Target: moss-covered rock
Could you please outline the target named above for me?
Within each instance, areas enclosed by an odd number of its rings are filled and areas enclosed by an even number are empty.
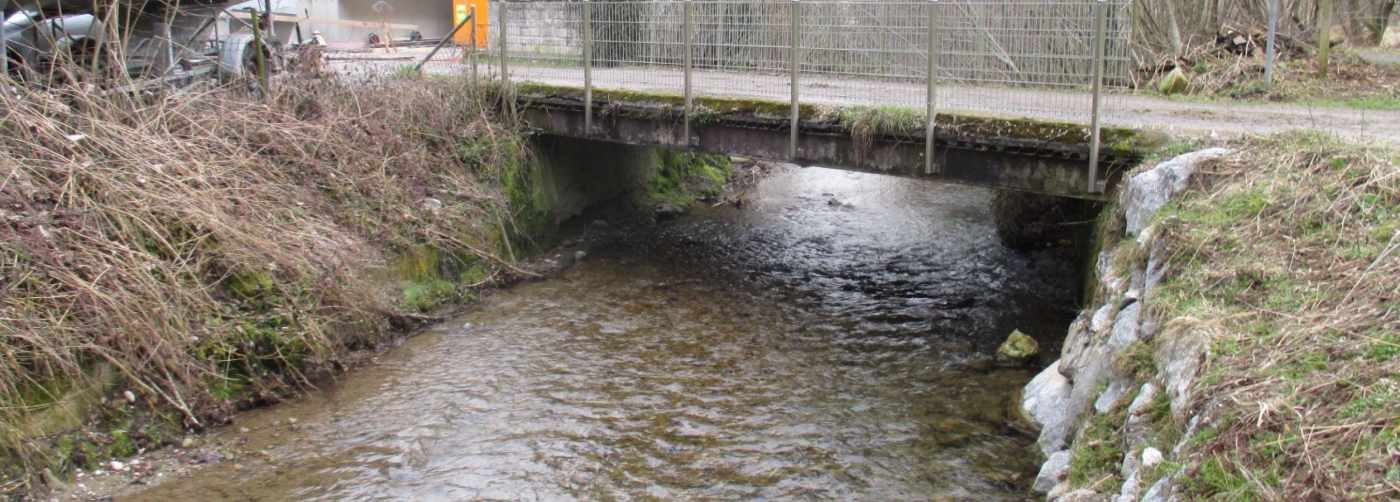
[[[1176,68],[1160,79],[1158,85],[1158,89],[1162,94],[1169,95],[1180,94],[1186,92],[1189,88],[1190,84],[1190,80],[1182,68]]]
[[[253,300],[261,298],[273,292],[275,288],[275,283],[273,278],[269,273],[260,271],[235,273],[226,280],[225,286],[228,291],[240,299],[247,300]]]
[[[1025,364],[1039,354],[1039,345],[1034,339],[1018,330],[1014,330],[997,350],[997,360],[1005,364]]]
[[[456,286],[452,283],[444,280],[437,279],[410,283],[403,291],[403,303],[406,308],[419,312],[428,312],[442,305],[458,298]]]

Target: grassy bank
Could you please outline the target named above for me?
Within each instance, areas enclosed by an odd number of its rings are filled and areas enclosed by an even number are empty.
[[[1194,494],[1228,498],[1380,498],[1400,496],[1400,468],[1394,461],[1400,449],[1400,224],[1400,152],[1351,146],[1317,135],[1289,135],[1253,142],[1214,172],[1204,173],[1195,192],[1165,213],[1163,230],[1176,252],[1171,262],[1178,272],[1164,282],[1159,304],[1167,336],[1206,336],[1211,350],[1196,391],[1211,419],[1189,439],[1190,488]]]
[[[519,134],[494,122],[488,96],[465,92],[462,82],[434,79],[346,87],[331,81],[303,81],[264,103],[223,88],[148,97],[100,97],[77,89],[36,91],[10,87],[0,94],[0,450],[0,494],[27,492],[44,479],[179,438],[183,431],[221,423],[238,407],[272,400],[350,362],[353,350],[372,347],[424,319],[420,314],[510,273],[510,242],[517,216],[534,214],[530,165]]]
[[[1191,81],[1182,94],[1172,95],[1173,100],[1229,103],[1236,102],[1259,103],[1290,103],[1308,106],[1386,111],[1400,110],[1400,66],[1374,64],[1349,51],[1339,51],[1333,56],[1328,77],[1320,76],[1315,57],[1296,57],[1282,60],[1277,64],[1274,86],[1267,85],[1264,80],[1264,62],[1262,56],[1254,57],[1220,54],[1203,57],[1182,68]],[[1141,91],[1153,95],[1161,95],[1158,86],[1151,86]]]
[[[1148,303],[1152,316],[1163,321],[1161,334],[1151,341],[1193,339],[1207,347],[1199,375],[1191,382],[1193,401],[1183,412],[1167,408],[1164,398],[1149,408],[1155,443],[1170,449],[1180,437],[1184,446],[1146,479],[1144,487],[1163,476],[1175,475],[1191,499],[1256,500],[1376,500],[1400,497],[1400,467],[1394,462],[1400,449],[1400,249],[1400,152],[1350,145],[1316,134],[1291,134],[1241,142],[1236,153],[1192,177],[1192,187],[1157,216],[1158,233],[1170,251],[1169,272]],[[1117,451],[1108,453],[1094,465],[1076,465],[1076,474],[1085,479],[1116,476]],[[1143,346],[1121,361],[1145,378],[1165,369],[1151,367],[1153,347]],[[1113,426],[1090,436],[1088,447],[1117,444]],[[1097,457],[1085,455],[1082,462],[1093,463]]]

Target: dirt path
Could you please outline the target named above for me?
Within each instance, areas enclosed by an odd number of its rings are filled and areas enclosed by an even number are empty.
[[[1154,129],[1180,136],[1232,137],[1247,134],[1264,134],[1300,129],[1325,130],[1354,141],[1400,144],[1400,112],[1279,104],[1203,103],[1125,94],[1108,94],[1104,101],[1103,121],[1107,125]],[[937,102],[940,112],[955,112],[1089,123],[1091,95],[1075,89],[1056,90],[945,85],[938,88]],[[803,103],[838,106],[893,106],[923,109],[926,90],[924,83],[883,81],[805,76],[798,92]],[[787,75],[706,71],[694,71],[692,78],[695,95],[779,101],[789,100],[790,84]],[[632,68],[594,68],[592,77],[596,88],[655,93],[680,94],[684,87],[682,70],[660,67]],[[515,65],[510,66],[512,81],[582,87],[582,68]],[[393,70],[394,64],[357,60],[334,65],[343,72],[364,75]],[[425,70],[432,74],[461,74],[467,67],[459,63],[443,61],[429,64]],[[496,75],[498,68],[481,65],[481,75]]]
[[[1361,58],[1374,65],[1400,66],[1400,48],[1378,48],[1358,51],[1358,54]]]

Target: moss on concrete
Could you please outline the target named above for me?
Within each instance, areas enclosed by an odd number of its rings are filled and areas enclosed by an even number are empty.
[[[1069,145],[1086,145],[1090,137],[1089,127],[1069,122],[940,113],[937,117],[938,136],[945,138],[1004,138]],[[799,108],[799,120],[810,124],[839,127],[859,137],[882,136],[923,138],[927,114],[923,110],[901,107],[867,107],[859,106],[837,107],[801,104]],[[702,125],[721,121],[728,117],[786,119],[791,115],[791,104],[784,102],[746,98],[695,97],[694,123]],[[629,113],[679,117],[684,105],[684,96],[667,93],[594,89],[593,98],[602,113],[619,112],[618,105],[632,106]],[[1106,127],[1101,130],[1103,153],[1107,155],[1141,157],[1167,143],[1168,137],[1161,133],[1128,128]],[[525,98],[552,98],[583,99],[582,88],[528,83],[517,87],[519,95]]]
[[[694,97],[692,102],[697,125],[728,115],[745,116],[776,119],[786,119],[791,117],[791,107],[789,103],[758,99],[706,97]],[[685,103],[684,96],[672,93],[599,89],[593,89],[594,102],[604,114],[621,110],[609,110],[608,104],[624,104],[633,107],[628,113],[681,117]],[[524,98],[547,98],[552,97],[582,100],[585,96],[582,88],[531,83],[517,85],[517,94]],[[817,120],[828,120],[836,116],[835,108],[806,104],[799,104],[799,119],[804,121]]]
[[[718,196],[721,192],[731,172],[730,158],[723,155],[711,154],[656,148],[654,152],[655,158],[655,170],[647,179],[641,202],[642,207],[654,207],[661,204],[669,205],[676,209],[684,209],[699,199]]]

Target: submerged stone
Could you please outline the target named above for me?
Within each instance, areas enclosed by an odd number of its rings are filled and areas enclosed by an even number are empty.
[[[672,202],[663,202],[655,206],[653,210],[653,214],[658,221],[670,220],[685,214],[688,208]]]
[[[1014,330],[997,350],[997,361],[1004,363],[1010,363],[1019,364],[1027,362],[1039,353],[1038,343],[1034,339],[1018,330]]]

